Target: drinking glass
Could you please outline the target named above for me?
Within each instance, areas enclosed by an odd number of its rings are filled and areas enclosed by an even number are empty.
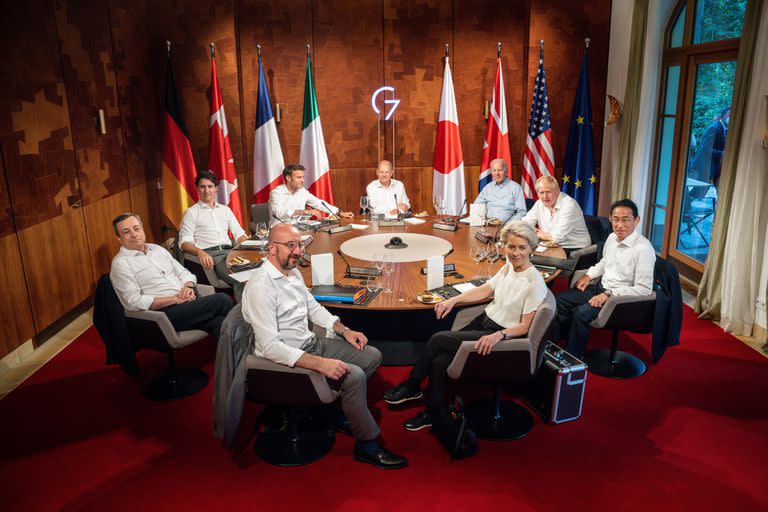
[[[363,218],[367,220],[367,218],[366,214],[369,208],[370,202],[369,204],[369,199],[367,195],[363,195],[360,199],[360,207],[363,212]]]
[[[443,198],[440,196],[435,196],[433,199],[433,205],[435,209],[436,215],[438,220],[440,219],[443,212],[445,208],[445,204]]]
[[[487,271],[486,276],[489,280],[493,274],[493,267],[494,263],[498,260],[499,256],[499,251],[498,247],[495,243],[491,243],[486,247],[486,251]]]
[[[373,256],[373,266],[379,271],[380,275],[383,275],[384,261],[384,257],[382,253],[374,253]],[[380,280],[381,282],[381,277]]]
[[[258,240],[266,240],[268,237],[269,231],[267,222],[258,222],[256,226],[256,232],[255,234]]]
[[[488,217],[487,214],[487,205],[483,204],[477,206],[477,213],[479,218],[482,222],[482,226],[481,232],[485,235],[487,234],[486,229]]]
[[[476,243],[471,245],[470,250],[470,256],[476,264],[476,273],[473,279],[479,279],[482,277],[479,273],[480,271],[479,267],[481,262],[485,256],[485,246]]]
[[[390,277],[394,270],[395,266],[392,255],[389,253],[385,253],[383,256],[383,263],[382,272],[386,275],[385,288],[382,292],[388,294],[393,292],[390,286]]]

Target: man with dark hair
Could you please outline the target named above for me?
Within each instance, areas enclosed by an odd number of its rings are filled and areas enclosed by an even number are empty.
[[[619,296],[628,295],[638,296],[649,295],[653,292],[653,275],[656,258],[655,250],[649,241],[635,230],[640,222],[637,205],[629,199],[621,199],[611,205],[611,219],[613,230],[605,242],[603,256],[599,262],[588,269],[586,274],[576,282],[575,286],[561,293],[556,296],[557,309],[555,321],[560,338],[567,336],[567,350],[577,357],[583,357],[590,329],[590,324],[597,316],[601,308],[611,295]],[[590,282],[598,279],[594,284]]]
[[[244,319],[253,327],[255,355],[286,366],[305,368],[317,371],[328,379],[330,385],[340,391],[342,410],[348,419],[352,434],[356,440],[353,453],[356,460],[369,463],[381,469],[395,469],[407,466],[407,459],[388,451],[378,440],[380,429],[370,412],[367,401],[367,381],[376,371],[381,362],[381,353],[370,345],[364,334],[344,326],[338,316],[333,315],[317,302],[307,289],[302,274],[295,268],[304,248],[299,231],[289,224],[278,224],[270,231],[268,255],[264,263],[254,274],[247,284],[243,295],[242,312]],[[308,327],[309,319],[314,325],[326,329],[326,336],[318,339]]]
[[[198,189],[200,200],[195,204],[187,209],[183,216],[179,233],[179,243],[182,250],[198,257],[202,266],[207,270],[214,268],[217,276],[232,287],[239,302],[244,284],[230,277],[226,262],[227,255],[232,247],[231,233],[237,244],[249,238],[245,232],[230,208],[217,202],[218,178],[210,171],[202,171],[196,178],[195,183]]]
[[[176,330],[202,329],[218,340],[222,322],[233,305],[231,300],[227,295],[219,293],[203,297],[197,297],[194,287],[196,282],[195,276],[178,263],[167,250],[157,245],[146,242],[146,238],[140,218],[135,213],[122,213],[113,220],[113,227],[122,248],[112,260],[110,279],[117,295],[124,308],[129,311],[158,310],[165,313]]]
[[[290,222],[291,218],[295,216],[308,215],[318,217],[323,217],[329,214],[339,215],[351,219],[354,215],[350,212],[340,212],[338,208],[321,200],[304,188],[304,178],[305,168],[300,164],[288,164],[283,171],[284,184],[278,186],[270,192],[269,203],[271,226],[280,222]]]
[[[726,107],[721,111],[718,119],[708,126],[703,135],[698,149],[690,164],[690,177],[711,183],[718,187],[722,163],[723,152],[725,145],[730,115],[731,107]]]

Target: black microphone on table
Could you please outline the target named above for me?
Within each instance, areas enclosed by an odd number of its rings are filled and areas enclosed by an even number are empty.
[[[330,235],[343,232],[352,230],[353,228],[351,224],[343,225],[342,218],[341,214],[334,214],[328,205],[323,201],[320,202],[332,215],[336,215],[338,219],[338,226],[334,227],[328,226],[325,230]]]
[[[380,271],[374,268],[370,268],[354,266],[351,266],[344,256],[340,250],[337,250],[337,254],[342,258],[346,265],[345,277],[353,278],[368,279],[371,277],[376,277],[380,275]]]
[[[461,206],[458,213],[454,218],[454,223],[458,223],[464,209],[467,203],[467,198],[465,197],[464,201]]]
[[[331,217],[335,216],[337,217],[339,221],[339,225],[341,225],[342,224],[341,219],[342,218],[340,215],[334,214],[330,207],[326,202],[321,200],[320,202],[322,206],[326,209],[325,210],[329,212]]]
[[[287,223],[281,219],[273,213],[272,216],[272,217],[280,223]]]
[[[500,232],[503,228],[512,218],[515,214],[516,213],[514,210],[513,212],[499,227],[494,235],[493,239],[494,243],[499,241],[498,235],[499,237]]]
[[[394,197],[396,208],[396,212],[398,220],[400,219],[400,214],[399,205],[396,194],[392,194],[394,195]]]

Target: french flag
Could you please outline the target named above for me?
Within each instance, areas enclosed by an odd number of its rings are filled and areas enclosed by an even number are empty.
[[[256,118],[256,125],[254,141],[254,165],[253,169],[254,189],[253,203],[268,203],[270,191],[281,183],[280,177],[285,166],[267,86],[261,58],[259,54],[259,79]]]

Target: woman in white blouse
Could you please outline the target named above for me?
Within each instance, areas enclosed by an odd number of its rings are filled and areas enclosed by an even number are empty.
[[[433,418],[448,414],[446,397],[447,369],[463,341],[476,340],[474,347],[480,355],[489,355],[496,344],[505,339],[520,337],[527,334],[537,309],[543,302],[547,293],[547,287],[540,273],[530,262],[530,257],[539,240],[531,225],[520,221],[515,221],[508,224],[502,229],[500,238],[507,262],[487,283],[435,305],[437,319],[443,318],[457,305],[479,301],[493,296],[493,300],[482,313],[460,331],[441,331],[432,336],[407,379],[384,394],[385,401],[390,404],[400,404],[422,398],[421,383],[426,377],[430,379],[429,394],[426,409],[404,423],[406,429],[414,431],[431,426]]]

